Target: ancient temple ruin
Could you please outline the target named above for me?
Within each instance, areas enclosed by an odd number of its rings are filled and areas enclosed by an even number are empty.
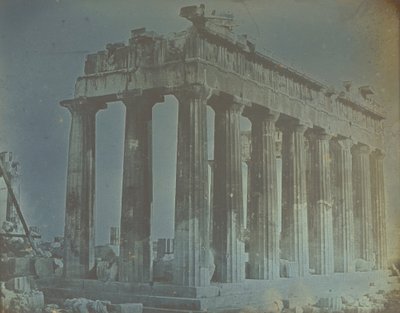
[[[87,56],[83,75],[76,80],[75,98],[60,102],[72,113],[68,162],[64,270],[64,279],[85,279],[95,264],[94,245],[95,155],[96,113],[115,101],[122,101],[126,108],[126,117],[120,238],[119,281],[137,286],[152,282],[150,223],[152,196],[152,172],[151,155],[152,107],[167,95],[173,95],[179,101],[173,282],[165,289],[159,287],[160,296],[167,297],[166,290],[173,288],[177,297],[199,301],[198,310],[223,308],[228,300],[212,302],[213,297],[225,295],[235,299],[233,290],[252,284],[254,290],[266,290],[267,286],[274,286],[284,294],[295,279],[317,285],[323,281],[339,284],[349,277],[354,280],[357,261],[369,264],[370,274],[358,273],[357,282],[361,286],[387,268],[383,163],[383,108],[374,98],[374,90],[368,86],[356,87],[346,81],[344,90],[339,92],[261,53],[247,35],[238,35],[233,31],[234,21],[231,15],[206,14],[204,6],[182,7],[180,15],[193,23],[187,30],[168,36],[162,36],[144,28],[133,30],[128,43],[107,44],[107,49]],[[241,137],[239,119],[243,115],[251,121],[249,172],[249,200],[246,231],[243,204]],[[212,191],[212,208],[209,203],[206,106],[215,111],[215,128]],[[277,167],[276,133],[282,134],[281,166]],[[243,306],[258,302],[254,297],[242,300]],[[245,274],[245,244],[248,252],[248,274]],[[278,186],[277,170],[282,170],[282,187]],[[157,306],[157,300],[146,300],[145,306]],[[163,307],[173,307],[166,299]],[[241,306],[232,300],[232,307]]]

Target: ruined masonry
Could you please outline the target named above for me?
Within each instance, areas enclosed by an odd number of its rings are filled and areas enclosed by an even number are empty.
[[[133,30],[128,44],[108,44],[106,50],[87,56],[84,73],[76,82],[74,99],[60,102],[71,112],[71,122],[66,201],[64,275],[66,279],[85,278],[94,264],[95,121],[97,112],[113,102],[122,101],[126,107],[122,208],[121,212],[119,278],[120,282],[143,283],[151,281],[150,213],[152,201],[151,138],[153,105],[163,101],[165,95],[174,95],[179,103],[178,123],[173,285],[177,286],[204,287],[219,283],[240,284],[247,278],[258,280],[276,280],[282,277],[305,277],[354,272],[356,260],[370,262],[378,270],[387,269],[383,172],[383,115],[381,106],[373,98],[373,89],[368,86],[356,87],[346,81],[344,91],[339,92],[259,52],[251,40],[233,32],[234,22],[231,15],[205,15],[204,6],[181,8],[181,15],[194,24],[185,31],[165,37],[144,29]],[[248,277],[245,277],[245,219],[243,210],[241,136],[239,122],[241,115],[251,120],[249,172],[249,196],[247,217],[249,265]],[[212,207],[209,206],[207,144],[207,105],[215,111],[215,130],[212,191]],[[282,134],[282,148],[276,153],[276,133]],[[278,185],[277,173],[281,169],[282,187]],[[277,155],[281,157],[281,166],[277,167]],[[286,262],[282,272],[280,258]]]

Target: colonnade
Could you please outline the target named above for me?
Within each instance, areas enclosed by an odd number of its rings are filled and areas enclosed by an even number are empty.
[[[386,267],[385,209],[383,179],[383,156],[382,152],[324,129],[305,124],[301,121],[255,104],[246,105],[227,94],[215,94],[203,87],[197,86],[174,92],[179,104],[178,121],[174,255],[174,284],[188,286],[208,286],[212,280],[224,283],[237,283],[245,280],[245,237],[242,178],[240,119],[243,114],[251,121],[251,159],[249,163],[250,195],[248,208],[249,254],[249,279],[276,279],[280,277],[280,259],[285,259],[292,267],[291,275],[301,277],[310,273],[325,274],[354,271],[354,259],[361,258],[375,263],[378,270]],[[152,196],[151,132],[152,108],[155,103],[163,101],[163,97],[152,92],[123,98],[126,109],[126,121],[124,154],[119,281],[146,282],[151,280],[151,256],[150,223]],[[65,101],[61,104],[70,110],[72,116],[68,165],[65,231],[65,258],[64,273],[67,278],[85,277],[94,264],[94,223],[93,219],[95,163],[95,117],[97,110],[106,108],[106,104],[88,98]],[[209,207],[207,143],[207,104],[215,110],[215,129],[212,192],[212,208]],[[275,141],[277,128],[282,132],[282,186],[278,186]],[[282,187],[282,207],[278,205],[278,189]],[[277,223],[282,213],[282,226]],[[211,275],[213,264],[216,271]]]

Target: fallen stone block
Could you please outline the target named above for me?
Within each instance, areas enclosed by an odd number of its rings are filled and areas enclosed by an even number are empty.
[[[40,278],[46,277],[53,276],[55,272],[55,267],[54,260],[51,258],[36,258],[34,262],[34,264],[35,274]]]
[[[326,298],[320,298],[317,305],[319,308],[328,309],[334,311],[339,311],[343,310],[343,305],[342,298],[340,297],[328,297]]]
[[[374,263],[370,261],[367,261],[363,259],[356,259],[355,262],[355,268],[356,272],[367,272],[372,271],[374,267]]]
[[[5,258],[0,260],[0,280],[6,281],[13,277],[17,277],[33,275],[33,272],[31,258],[27,257],[13,257],[11,258]]]
[[[5,287],[10,290],[18,292],[30,292],[31,290],[31,288],[32,278],[27,276],[24,276],[20,277],[16,277],[12,278],[5,283]]]
[[[126,304],[121,304],[111,305],[110,308],[110,313],[142,313],[143,311],[143,304],[139,303],[124,303]]]
[[[283,277],[290,278],[297,277],[297,264],[296,262],[292,262],[287,260],[281,259],[280,262],[280,276]]]
[[[111,264],[107,261],[99,261],[96,266],[96,273],[97,279],[104,282],[115,281],[116,281],[118,273],[118,267],[116,262],[115,262]]]

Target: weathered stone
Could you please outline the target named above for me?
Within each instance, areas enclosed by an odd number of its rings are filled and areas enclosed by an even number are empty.
[[[372,207],[372,220],[373,242],[373,250],[377,269],[384,269],[388,268],[387,251],[386,216],[385,207],[384,171],[383,166],[383,162],[384,154],[379,150],[375,150],[370,156],[371,185]]]
[[[254,112],[248,116],[252,123],[251,155],[250,172],[251,185],[248,212],[248,219],[249,223],[248,228],[250,233],[249,248],[249,256],[250,278],[257,279],[275,279],[279,278],[279,241],[280,239],[278,221],[278,217],[281,213],[278,207],[278,187],[276,163],[275,148],[275,123],[279,115],[273,114],[262,108],[252,108]]]
[[[40,278],[48,277],[54,275],[55,271],[55,264],[53,259],[51,258],[37,258],[34,260],[34,264],[35,274]]]
[[[118,273],[118,266],[116,262],[110,263],[107,261],[99,261],[96,265],[96,275],[98,280],[106,282],[115,281],[116,281]]]
[[[174,284],[190,286],[206,286],[210,284],[209,269],[209,256],[210,250],[209,225],[210,213],[208,195],[208,169],[207,146],[207,90],[192,88],[194,89],[175,94],[179,101],[178,119],[177,165],[176,172],[176,191],[174,257]]]
[[[357,259],[353,262],[355,262],[355,270],[358,272],[366,272],[371,271],[374,267],[374,263],[370,261],[367,261],[363,259]]]
[[[218,282],[235,283],[243,281],[245,277],[244,242],[243,234],[244,232],[244,218],[242,186],[242,169],[240,145],[240,117],[243,106],[234,102],[232,97],[225,97],[221,95],[212,99],[211,104],[215,111],[214,166],[213,221],[213,231],[212,246],[214,251],[215,271],[213,279]]]
[[[295,124],[283,124],[282,161],[283,172],[282,175],[282,186],[286,186],[282,190],[282,195],[283,199],[282,206],[282,256],[286,259],[297,264],[297,276],[305,276],[309,274],[308,228],[307,215],[306,175],[305,150],[304,133],[307,127],[303,125]]]
[[[315,274],[332,274],[334,271],[333,232],[332,209],[332,202],[330,169],[330,163],[329,140],[332,137],[322,130],[314,133],[310,136],[311,168],[311,182],[309,198],[309,209],[308,216],[309,238],[310,260],[310,266],[315,269]]]
[[[140,282],[148,282],[150,278],[151,256],[150,229],[150,223],[152,196],[152,179],[151,132],[152,110],[153,105],[160,99],[157,97],[144,95],[142,96],[126,96],[124,100],[126,111],[123,182],[121,221],[120,244],[120,253],[119,276],[121,281]]]
[[[31,290],[31,288],[32,278],[28,276],[24,276],[20,277],[15,277],[11,279],[5,283],[5,287],[10,290],[18,292],[30,292]]]
[[[342,298],[340,297],[327,297],[325,298],[320,298],[317,305],[318,307],[328,309],[334,311],[340,311],[343,309],[343,305]]]
[[[333,216],[334,238],[334,259],[336,272],[354,272],[354,228],[353,205],[352,169],[352,164],[351,147],[353,143],[350,139],[339,138],[331,141],[331,152],[332,160],[331,164],[332,174],[333,200]]]
[[[0,261],[0,278],[3,280],[7,280],[12,277],[17,277],[33,275],[34,271],[32,264],[32,258],[28,257],[13,257],[11,258],[2,258]]]
[[[372,218],[371,195],[370,168],[369,147],[365,145],[359,144],[352,147],[353,173],[354,216],[355,228],[355,246],[356,258],[360,258],[372,262],[373,260]]]
[[[70,110],[72,118],[71,122],[67,182],[66,211],[64,238],[64,275],[68,278],[82,278],[86,277],[95,264],[94,253],[94,219],[95,163],[95,118],[97,110],[105,108],[104,103],[97,103],[84,100],[74,100],[61,103]]]
[[[118,313],[142,313],[143,309],[143,305],[140,303],[126,303],[124,304],[111,305],[110,308],[110,312],[113,313],[113,312]]]

